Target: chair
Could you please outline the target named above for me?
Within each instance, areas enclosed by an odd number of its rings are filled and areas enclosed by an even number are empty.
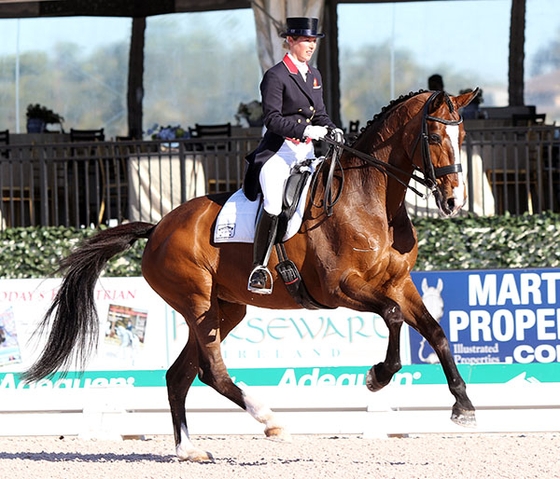
[[[349,124],[349,133],[358,133],[359,131],[360,120],[355,120],[357,121],[350,121]]]
[[[195,125],[196,137],[200,138],[215,137],[231,137],[231,123],[222,124],[218,124],[204,125],[196,123]]]
[[[546,114],[512,114],[512,126],[541,126],[545,124]]]
[[[0,162],[0,166],[1,204],[0,208],[1,214],[6,226],[10,227],[21,226],[35,226],[35,219],[34,201],[38,200],[37,181],[33,167],[30,162],[21,161],[18,154],[10,155],[10,149],[0,149],[0,156],[9,160]],[[9,130],[0,131],[0,144],[10,145],[10,137]]]
[[[204,125],[196,123],[194,129],[189,128],[192,137],[197,138],[222,138],[231,136],[231,123],[221,124],[216,124]],[[202,150],[230,150],[230,145],[228,141],[217,145],[209,144],[200,144]]]
[[[234,157],[230,158],[231,145],[229,141],[215,141],[195,144],[195,150],[199,152],[206,152],[205,159],[205,170],[209,192],[226,191],[232,191],[237,189],[236,175],[232,174],[230,170],[235,169],[233,163]],[[207,139],[215,138],[216,140],[231,137],[231,123],[202,125],[197,123],[191,134],[194,138]]]
[[[0,144],[9,145],[10,143],[10,135],[9,130],[3,130],[5,131],[0,131]],[[5,150],[0,150],[0,156],[2,156],[6,158],[9,158],[9,150],[7,149],[3,149]]]
[[[70,138],[72,142],[102,141],[106,140],[105,139],[104,132],[103,128],[99,129],[83,130],[73,129],[73,127],[70,131]]]
[[[70,172],[73,181],[77,181],[80,186],[79,190],[75,192],[77,196],[75,207],[77,208],[80,224],[88,225],[91,223],[98,225],[105,206],[104,203],[104,197],[102,194],[98,198],[98,191],[103,191],[105,182],[101,150],[99,146],[91,144],[79,145],[71,147],[71,156],[72,160],[76,161],[75,169]],[[73,143],[96,143],[105,141],[104,129],[74,129],[73,127],[70,131],[70,141]],[[95,212],[99,209],[99,213]]]
[[[116,136],[114,147],[114,160],[106,162],[107,172],[103,166],[102,170],[104,181],[103,185],[104,191],[108,191],[108,198],[109,202],[108,207],[109,211],[108,220],[115,218],[115,212],[120,222],[128,216],[128,192],[129,188],[128,177],[129,158],[132,156],[137,156],[140,152],[136,143],[130,143],[135,139],[131,136]],[[104,212],[100,213],[100,223],[102,218]]]
[[[120,222],[128,216],[128,157],[120,152],[117,146],[114,147],[114,158],[104,158],[99,160],[100,176],[100,202],[97,220],[100,225],[105,218],[107,223],[112,220],[116,219]]]
[[[347,141],[352,142],[356,139],[359,133],[359,130],[360,120],[355,120],[357,121],[350,121],[349,124],[348,131],[346,134]]]

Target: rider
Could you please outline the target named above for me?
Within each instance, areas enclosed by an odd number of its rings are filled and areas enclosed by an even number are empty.
[[[263,294],[269,294],[272,289],[266,287],[267,279],[270,275],[267,264],[277,234],[278,216],[281,212],[284,184],[290,173],[290,169],[298,162],[314,157],[314,148],[311,140],[321,140],[329,133],[327,128],[336,129],[326,111],[323,99],[322,79],[319,71],[308,63],[317,47],[317,38],[321,38],[325,35],[317,32],[318,19],[314,18],[296,17],[287,19],[287,29],[281,35],[288,50],[282,61],[271,68],[265,73],[260,86],[266,131],[260,144],[247,158],[248,165],[243,188],[246,195],[252,201],[256,200],[259,192],[263,193],[263,207],[257,222],[253,252],[253,269],[249,279],[248,290]]]

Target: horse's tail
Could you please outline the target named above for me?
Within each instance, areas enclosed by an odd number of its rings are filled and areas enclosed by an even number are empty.
[[[85,367],[85,362],[97,345],[99,336],[99,322],[95,302],[95,286],[99,276],[109,260],[116,255],[127,250],[139,239],[149,237],[155,225],[142,222],[134,222],[121,225],[101,231],[85,242],[61,262],[58,271],[64,273],[61,285],[53,302],[43,318],[36,332],[41,335],[52,322],[51,330],[45,347],[37,361],[22,376],[26,382],[35,381],[50,375],[59,370],[66,372],[76,359],[81,368]]]

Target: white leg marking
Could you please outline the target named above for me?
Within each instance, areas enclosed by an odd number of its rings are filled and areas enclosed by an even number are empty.
[[[265,433],[268,437],[272,437],[279,440],[287,441],[291,440],[289,433],[287,433],[282,425],[277,420],[274,413],[266,406],[261,403],[261,402],[250,396],[245,392],[243,391],[246,410],[249,414],[259,422],[265,425]]]
[[[182,425],[181,430],[181,435],[179,444],[177,444],[176,449],[176,454],[179,459],[185,461],[203,462],[208,461],[214,461],[212,454],[210,452],[204,451],[194,446],[189,437],[188,429],[187,429],[186,425]]]

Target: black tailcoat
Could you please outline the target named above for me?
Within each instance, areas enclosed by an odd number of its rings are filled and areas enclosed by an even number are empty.
[[[304,141],[303,132],[308,125],[317,125],[335,128],[326,111],[323,99],[323,88],[321,75],[318,69],[310,66],[306,81],[287,54],[282,61],[271,68],[266,72],[260,85],[262,101],[264,122],[267,130],[262,140],[256,149],[246,157],[247,165],[243,188],[247,198],[254,201],[260,190],[259,177],[260,171],[265,162],[278,151],[286,138]]]

